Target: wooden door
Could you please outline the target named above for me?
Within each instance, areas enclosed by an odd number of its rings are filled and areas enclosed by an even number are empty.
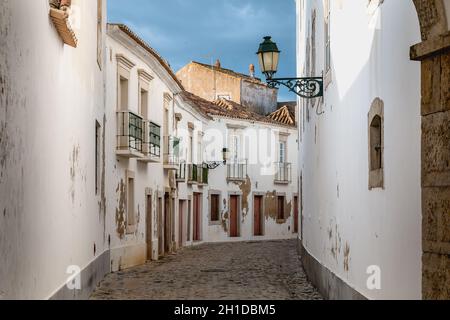
[[[263,236],[263,227],[262,222],[263,224],[262,211],[262,196],[255,196],[254,201],[254,236]]]
[[[239,207],[238,203],[239,197],[237,196],[230,196],[230,237],[239,237],[238,223],[239,215],[238,211]]]
[[[188,200],[188,208],[187,225],[186,240],[190,242],[191,240],[191,234],[192,216],[192,201],[190,200]]]
[[[176,217],[175,213],[176,207],[176,199],[172,199],[171,204],[170,210],[171,232],[171,249],[172,251],[176,249]]]
[[[277,201],[277,219],[280,220],[284,220],[284,208],[285,198],[282,196],[278,196]]]
[[[162,198],[158,198],[158,219],[157,223],[158,231],[158,256],[161,257],[164,255],[164,247],[163,228],[163,221],[164,223],[163,214],[163,205]]]
[[[196,193],[195,195],[194,193],[194,203],[193,222],[193,241],[201,241],[201,194]]]
[[[184,206],[185,202],[182,200],[180,200],[179,203],[179,238],[178,245],[180,249],[183,245],[183,244],[184,238],[183,240],[184,234]]]
[[[170,250],[170,242],[171,236],[170,231],[171,231],[170,210],[170,198],[168,193],[166,193],[164,199],[164,252],[169,254]]]
[[[299,213],[298,196],[294,197],[294,233],[296,233],[296,235],[299,231]]]
[[[147,259],[148,261],[152,260],[152,241],[153,237],[152,220],[152,208],[153,210],[152,203],[152,196],[147,194],[146,199],[146,233],[147,253]]]

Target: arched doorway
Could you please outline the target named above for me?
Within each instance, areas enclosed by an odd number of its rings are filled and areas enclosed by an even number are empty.
[[[422,128],[422,205],[423,226],[422,231],[423,253],[422,290],[424,299],[450,299],[450,82],[450,38],[448,18],[450,14],[450,2],[445,0],[413,0],[417,10],[422,34],[422,42],[411,48],[411,59],[421,61],[422,67],[422,100],[421,104]]]

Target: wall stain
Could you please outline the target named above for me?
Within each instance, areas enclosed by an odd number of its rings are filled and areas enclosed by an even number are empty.
[[[106,197],[106,177],[105,179],[106,173],[106,137],[105,139],[106,133],[106,113],[103,117],[102,138],[102,156],[101,170],[100,193],[99,212],[101,219],[102,224],[103,222],[103,236],[105,242],[106,240],[106,202],[107,204]]]
[[[341,236],[339,232],[337,224],[333,227],[332,225],[328,230],[328,237],[331,244],[331,248],[330,250],[333,257],[337,262],[338,260],[342,250],[342,241]]]
[[[223,229],[225,233],[228,233],[228,224],[229,214],[226,210],[222,215],[222,220],[221,224]]]
[[[284,216],[285,220],[288,220],[290,218],[292,211],[292,202],[293,201],[287,202],[287,198],[285,197],[284,209],[285,213],[284,211]]]
[[[223,208],[221,214],[221,224],[223,229],[225,233],[228,233],[228,226],[227,221],[228,223],[229,215],[227,209],[227,200],[225,197],[223,200]]]
[[[270,218],[274,220],[277,220],[277,216],[278,216],[277,212],[278,208],[277,197],[277,193],[278,192],[275,191],[271,192],[267,192],[264,198],[264,214],[267,220]]]
[[[272,192],[267,192],[264,197],[264,213],[266,220],[271,219],[275,220],[279,224],[285,224],[290,217],[292,212],[292,201],[288,202],[285,196],[284,209],[284,219],[280,220],[278,218],[278,196],[276,190]]]
[[[330,227],[327,230],[328,236],[330,243],[331,247],[330,251],[332,256],[335,260],[337,264],[343,263],[344,272],[348,272],[350,267],[350,245],[346,241],[343,248],[343,243],[341,235],[339,231],[339,226],[332,222]],[[342,259],[343,254],[343,261]]]
[[[126,231],[126,221],[125,217],[126,199],[126,195],[125,184],[122,178],[121,180],[117,187],[116,191],[118,198],[118,206],[116,209],[116,214],[115,218],[116,222],[116,230],[119,237],[122,241],[124,239]]]
[[[350,253],[350,248],[348,243],[345,244],[344,253],[344,269],[347,273],[349,271]]]
[[[6,164],[9,153],[10,146],[8,133],[7,130],[7,123],[6,122],[0,124],[0,165],[2,170],[5,169]]]
[[[242,193],[241,201],[242,215],[242,222],[244,222],[247,215],[248,215],[249,211],[249,203],[248,198],[251,192],[252,186],[252,184],[249,176],[247,174],[245,181],[241,182],[234,182],[239,188]]]
[[[139,231],[139,227],[138,227],[140,222],[141,214],[140,210],[140,206],[139,203],[137,207],[136,222],[136,229],[135,236],[138,237]]]
[[[78,165],[80,150],[80,146],[78,145],[79,146],[74,146],[71,152],[69,160],[70,164],[70,181],[71,179],[70,195],[73,205],[75,201],[75,188]]]

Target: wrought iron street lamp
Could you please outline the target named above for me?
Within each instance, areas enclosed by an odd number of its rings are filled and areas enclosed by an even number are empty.
[[[288,88],[292,92],[296,93],[300,97],[309,99],[323,96],[323,77],[313,77],[291,78],[273,78],[273,76],[278,70],[279,57],[281,52],[278,48],[276,43],[272,41],[270,36],[266,36],[261,44],[257,53],[261,70],[266,77],[266,80],[269,87],[274,88],[278,88],[282,85]]]
[[[223,148],[222,153],[223,161],[222,163],[217,161],[211,162],[207,162],[203,164],[209,169],[213,170],[217,168],[222,164],[225,166],[230,158],[230,153],[228,148]]]

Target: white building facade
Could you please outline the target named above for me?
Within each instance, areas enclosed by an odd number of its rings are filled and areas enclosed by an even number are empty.
[[[73,0],[68,19],[59,7],[51,7],[49,0],[2,0],[0,12],[0,75],[1,79],[0,102],[0,205],[2,213],[0,219],[0,299],[87,298],[91,291],[109,270],[108,240],[105,231],[106,225],[104,167],[101,162],[105,122],[104,83],[104,58],[103,51],[106,22],[106,1]],[[83,290],[71,290],[65,285],[72,276],[76,276],[70,287]],[[97,148],[99,161],[94,160]]]
[[[182,247],[213,242],[285,239],[295,238],[298,231],[298,191],[296,158],[298,150],[295,113],[283,106],[268,117],[254,113],[249,108],[225,100],[213,102],[207,101],[186,91],[163,59],[137,35],[125,25],[109,24],[106,45],[108,60],[106,64],[106,120],[108,124],[106,134],[106,163],[108,234],[112,272],[117,271],[157,259]],[[231,157],[224,163],[224,148]],[[285,123],[272,119],[284,119]]]
[[[224,137],[231,156],[227,164],[211,170],[208,195],[207,214],[204,218],[204,225],[208,227],[208,242],[274,240],[296,238],[298,231],[298,219],[297,156],[297,131],[295,127],[286,127],[260,122],[245,121],[223,117],[214,117],[208,128],[220,133]],[[217,155],[223,147],[219,144],[214,147],[210,144],[207,148],[214,148]]]
[[[109,124],[107,134],[107,151],[109,155],[107,167],[109,221],[111,241],[111,258],[112,272],[144,263],[148,260],[155,260],[167,253],[173,252],[177,246],[177,225],[178,197],[175,177],[179,162],[178,118],[175,111],[176,105],[180,103],[179,93],[183,90],[167,64],[161,57],[126,26],[109,24],[106,49],[110,58],[107,64],[107,118]]]
[[[417,14],[412,1],[347,1],[297,0],[298,76],[319,76],[323,73],[325,85],[324,99],[310,101],[300,100],[299,131],[300,154],[299,159],[299,176],[301,195],[301,227],[300,238],[305,269],[316,286],[329,298],[421,299],[422,251],[420,156],[421,127],[420,114],[420,64],[409,59],[409,48],[421,40]]]
[[[201,197],[201,215],[197,218],[194,206],[193,211],[194,220],[199,224],[194,223],[193,229],[199,231],[195,239],[207,242],[250,241],[284,239],[296,238],[299,224],[298,218],[297,159],[298,146],[297,141],[297,129],[294,122],[290,125],[270,120],[269,118],[255,114],[243,106],[230,101],[222,100],[211,102],[185,92],[184,97],[187,102],[209,116],[210,120],[203,124],[202,143],[197,148],[200,161],[196,162],[201,170],[208,170],[208,181],[202,181],[201,177],[194,179],[187,177],[187,184],[193,186]]]

